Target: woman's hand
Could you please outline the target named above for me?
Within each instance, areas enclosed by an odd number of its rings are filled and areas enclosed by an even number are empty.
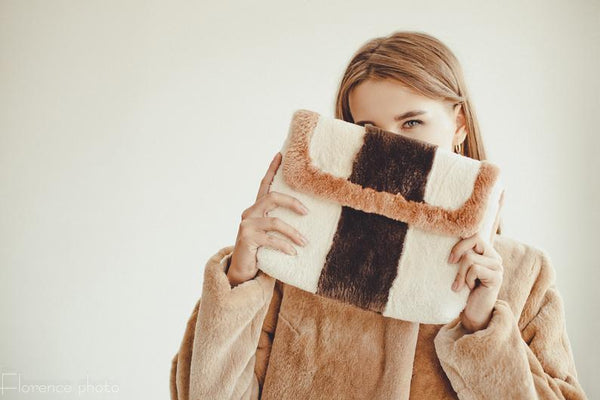
[[[492,316],[493,309],[503,280],[503,272],[502,259],[492,245],[483,240],[479,232],[469,237],[460,240],[453,248],[450,254],[449,263],[459,262],[460,266],[455,280],[452,289],[459,292],[465,284],[471,289],[465,309],[461,313],[461,322],[468,334],[486,328]]]
[[[277,231],[289,237],[299,245],[304,246],[307,242],[303,235],[294,228],[277,217],[268,217],[265,213],[279,206],[287,207],[303,215],[307,214],[308,210],[299,200],[292,196],[278,192],[268,192],[273,178],[281,162],[282,154],[277,152],[260,184],[255,203],[243,211],[232,256],[230,265],[227,271],[227,276],[232,286],[234,286],[254,278],[258,272],[256,254],[259,247],[264,246],[285,252],[291,255],[297,254],[295,248],[286,240],[267,234],[267,231]]]

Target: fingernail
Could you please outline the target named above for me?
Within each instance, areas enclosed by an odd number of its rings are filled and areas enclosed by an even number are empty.
[[[297,255],[297,253],[296,249],[292,247],[291,252],[287,254],[293,255]]]
[[[309,210],[305,207],[307,206],[301,205],[301,208],[303,212],[303,214],[306,214],[304,215],[308,214]]]
[[[300,235],[301,239],[301,241],[302,241],[304,245],[308,244],[308,240],[304,235]]]
[[[454,281],[452,285],[452,290],[456,290],[458,285],[458,282],[456,281]]]
[[[452,252],[449,256],[448,261],[449,263],[453,263],[454,262],[453,260],[454,256]]]

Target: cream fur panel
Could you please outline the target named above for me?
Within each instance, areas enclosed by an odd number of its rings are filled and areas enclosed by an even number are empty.
[[[323,116],[308,110],[300,110],[295,113],[281,151],[284,157],[269,190],[289,194],[308,206],[309,214],[303,215],[284,207],[274,208],[267,215],[279,218],[301,232],[309,241],[307,246],[299,246],[277,231],[267,233],[291,242],[298,252],[296,256],[263,246],[259,248],[257,256],[259,269],[283,282],[317,295],[321,295],[377,312],[387,317],[432,324],[446,323],[457,317],[465,305],[470,290],[465,286],[458,294],[450,289],[459,266],[447,262],[450,251],[460,238],[454,232],[458,229],[476,229],[489,243],[500,208],[500,200],[505,187],[498,167],[488,162],[483,163],[424,142],[414,140],[370,126],[366,127]],[[373,194],[383,194],[390,197],[375,198]],[[431,208],[418,208],[428,204]]]

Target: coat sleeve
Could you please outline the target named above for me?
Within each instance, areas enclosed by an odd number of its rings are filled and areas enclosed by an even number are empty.
[[[433,341],[440,363],[460,400],[483,399],[565,399],[578,400],[587,398],[578,380],[571,347],[566,328],[563,301],[555,283],[555,272],[546,253],[536,248],[540,268],[526,301],[518,321],[508,302],[499,298],[496,302],[490,322],[485,329],[469,333],[463,327],[459,317],[442,327]]]
[[[197,302],[187,323],[180,348],[171,361],[170,390],[172,400],[199,400],[203,399],[256,400],[260,398],[260,378],[255,373],[255,366],[260,372],[266,368],[262,363],[266,362],[271,343],[273,324],[267,324],[265,319],[274,291],[275,279],[259,270],[254,278],[232,287],[226,274],[234,246],[227,246],[220,250],[208,260],[204,270],[204,278],[201,298]],[[257,365],[257,356],[262,365]]]

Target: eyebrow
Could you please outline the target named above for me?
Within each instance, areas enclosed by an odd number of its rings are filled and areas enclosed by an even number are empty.
[[[423,110],[412,110],[403,114],[395,116],[394,119],[396,121],[400,121],[404,119],[427,113]],[[359,122],[355,122],[355,124],[367,123],[368,122],[372,124],[373,124],[372,121],[357,121]]]

